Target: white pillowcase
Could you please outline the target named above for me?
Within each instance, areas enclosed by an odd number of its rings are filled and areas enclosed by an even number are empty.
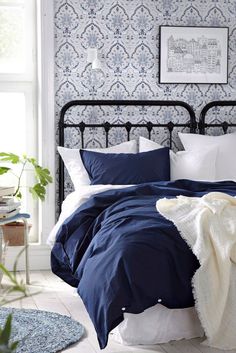
[[[66,168],[67,169],[74,186],[75,190],[79,189],[81,185],[90,185],[90,181],[89,176],[83,164],[80,154],[80,149],[72,149],[59,146],[57,148],[59,153],[62,158]],[[131,141],[125,142],[111,147],[105,148],[89,149],[85,150],[98,152],[103,153],[137,153],[137,143],[135,139]]]
[[[175,153],[170,150],[170,160],[171,180],[185,179],[194,180],[200,180],[211,181],[215,180],[215,169],[217,154],[217,148],[211,148],[211,149],[191,151],[191,152],[186,151],[182,151]],[[146,152],[155,149],[163,148],[163,146],[157,143],[147,139],[143,137],[139,137],[139,152]]]
[[[218,148],[218,152],[216,162],[216,180],[236,180],[236,133],[229,134],[217,136],[211,136],[199,135],[184,133],[179,133],[180,139],[184,147],[187,151],[205,150],[205,148]]]

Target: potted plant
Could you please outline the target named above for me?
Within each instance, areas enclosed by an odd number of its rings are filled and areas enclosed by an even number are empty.
[[[52,182],[52,178],[48,169],[43,167],[38,164],[35,158],[29,157],[25,154],[21,156],[11,153],[0,152],[0,164],[2,161],[3,165],[0,168],[0,175],[8,173],[12,173],[16,178],[16,187],[15,192],[13,196],[20,200],[22,197],[22,191],[21,193],[22,183],[21,185],[23,173],[30,168],[34,173],[35,178],[36,182],[32,185],[28,186],[27,187],[33,198],[38,199],[44,201],[46,193],[46,186]],[[22,222],[13,222],[2,227],[3,229],[4,240],[8,242],[8,245],[24,245],[24,231]],[[18,174],[15,175],[14,166],[20,165],[20,170]],[[11,167],[8,165],[12,165]]]

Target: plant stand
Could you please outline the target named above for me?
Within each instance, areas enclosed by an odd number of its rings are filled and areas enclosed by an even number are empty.
[[[26,279],[26,284],[30,284],[29,265],[28,243],[28,236],[29,228],[27,219],[31,218],[30,217],[30,215],[25,213],[20,213],[10,218],[2,219],[0,221],[0,262],[2,262],[2,255],[3,235],[2,228],[1,226],[18,220],[22,220],[24,223],[24,237],[25,255],[25,259]]]

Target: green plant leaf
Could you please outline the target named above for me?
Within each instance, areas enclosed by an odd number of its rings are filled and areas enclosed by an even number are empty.
[[[20,162],[20,157],[18,155],[11,153],[0,152],[0,161],[4,161],[14,163],[12,164],[16,164]]]
[[[37,162],[35,158],[29,157],[31,158],[27,157],[27,161],[33,165],[35,168],[37,166]]]
[[[14,342],[10,344],[0,344],[0,353],[11,353],[15,352],[16,349],[18,345],[18,342]]]
[[[23,280],[18,281],[17,276],[17,265],[19,258],[25,250],[25,246],[24,249],[20,252],[16,258],[14,265],[13,272],[9,272],[1,262],[0,265],[0,271],[2,271],[10,280],[12,284],[12,286],[1,292],[1,296],[0,296],[2,299],[2,295],[6,295],[6,298],[8,298],[7,295],[13,291],[15,291],[23,293],[23,294],[20,298],[16,298],[12,300],[4,300],[4,296],[3,298],[0,302],[1,305],[9,303],[17,299],[21,299],[27,296],[26,286],[24,285]],[[0,353],[13,353],[15,352],[18,345],[18,342],[10,342],[10,338],[12,329],[12,314],[8,315],[8,316],[4,325],[2,328],[0,326]]]
[[[40,183],[44,186],[52,182],[52,178],[48,169],[46,168],[44,168],[38,165],[36,165],[35,168],[36,177],[37,177]]]
[[[10,292],[20,292],[24,294],[26,295],[24,296],[27,296],[26,289],[21,285],[23,284],[19,284],[19,285],[12,286]]]
[[[10,346],[11,351],[15,351],[18,345],[18,342],[13,342]]]
[[[9,278],[11,282],[15,283],[14,280],[14,276],[11,274],[12,273],[8,271],[2,263],[0,263],[0,271],[1,271]]]
[[[46,189],[45,188],[42,184],[38,183],[36,184],[32,187],[29,188],[30,193],[31,193],[34,198],[38,198],[43,201],[45,200]]]
[[[13,272],[9,272],[1,262],[0,265],[0,271],[2,271],[4,275],[6,275],[10,281],[11,282],[11,286],[5,290],[2,290],[1,294],[0,295],[0,305],[2,305],[10,303],[14,301],[25,297],[29,295],[27,288],[22,279],[20,281],[17,277],[17,264],[19,260],[19,258],[25,250],[25,246],[17,256],[15,261],[14,264]],[[9,299],[9,294],[13,292],[17,292],[21,294],[21,296],[20,297],[16,297],[12,299]],[[0,331],[0,338],[1,336],[1,329]],[[1,349],[0,348],[0,353],[1,353]]]
[[[10,170],[11,170],[11,168],[5,167],[0,167],[0,175],[2,175],[6,173]]]
[[[45,201],[46,186],[53,181],[51,174],[50,176],[50,171],[46,168],[44,168],[38,164],[35,158],[29,157],[24,154],[21,158],[15,154],[11,153],[0,152],[0,161],[9,162],[13,164],[17,164],[17,163],[21,164],[21,169],[19,175],[15,175],[17,179],[17,183],[16,190],[13,196],[15,196],[19,199],[23,198],[22,197],[21,190],[21,180],[23,173],[29,169],[27,166],[29,164],[34,171],[35,177],[38,182],[34,185],[29,187],[29,190],[33,197],[37,199],[38,197],[41,201]],[[6,173],[11,169],[6,167],[0,167],[0,175]]]
[[[8,271],[5,266],[1,263],[0,264],[0,271],[1,271],[8,277],[11,282],[12,286],[9,290],[9,292],[16,291],[22,293],[26,296],[27,296],[27,291],[26,287],[23,282],[24,281],[18,281],[17,276],[17,271],[16,273],[17,267],[17,263],[18,265],[19,258],[25,250],[25,246],[18,254],[14,263],[13,272]]]
[[[6,344],[4,345],[8,346],[10,338],[11,330],[12,315],[11,314],[8,316],[2,331],[1,333],[0,340],[0,344]]]
[[[0,345],[0,353],[10,353],[15,352],[15,350],[11,350],[10,348],[5,345]]]
[[[22,194],[19,190],[18,192],[15,196],[19,199],[23,198],[22,197]]]

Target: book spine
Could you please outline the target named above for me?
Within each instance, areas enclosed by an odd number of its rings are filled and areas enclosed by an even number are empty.
[[[0,196],[0,206],[9,206],[15,203],[15,201],[13,197],[3,197],[1,198]]]
[[[13,187],[0,187],[0,197],[3,196],[10,196],[14,194],[15,190],[15,188]]]
[[[5,206],[1,206],[0,204],[0,213],[6,213],[10,212],[14,210],[20,206],[20,203],[14,203],[14,204],[7,206],[7,205]]]
[[[17,210],[13,210],[13,211],[8,213],[4,213],[0,214],[0,220],[2,219],[6,219],[12,217],[16,215],[20,212],[20,209],[15,209]]]

